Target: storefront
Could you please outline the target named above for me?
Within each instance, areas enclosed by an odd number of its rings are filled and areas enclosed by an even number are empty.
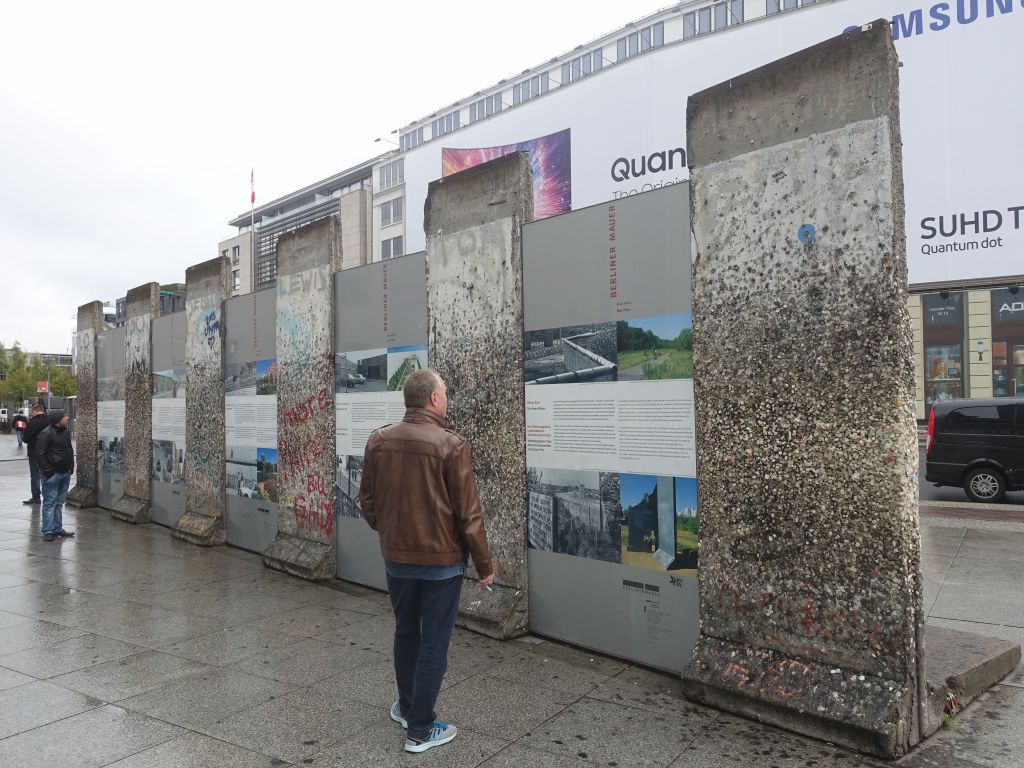
[[[1018,285],[991,291],[992,359],[992,382],[993,396],[1024,396],[1024,293]]]
[[[942,292],[922,295],[924,359],[924,396],[926,413],[936,402],[965,397],[963,369],[964,333],[965,329],[964,292],[940,291]]]

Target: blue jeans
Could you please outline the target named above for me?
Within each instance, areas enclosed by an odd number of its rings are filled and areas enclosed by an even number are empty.
[[[23,431],[21,430],[15,430],[17,437],[17,442],[19,447],[21,447],[23,443]]]
[[[62,529],[62,512],[69,488],[70,476],[69,472],[63,473],[54,473],[50,478],[43,481],[42,488],[43,497],[42,504],[42,534],[55,534]]]
[[[407,733],[409,737],[421,739],[428,735],[436,718],[434,707],[447,667],[448,648],[458,609],[463,577],[459,576],[445,580],[403,579],[388,575],[387,582],[396,622],[394,641],[394,664],[399,695],[400,709],[408,724]]]
[[[42,475],[37,463],[31,456],[28,457],[30,472],[31,494],[31,498],[37,500],[41,499],[42,495],[41,491]]]

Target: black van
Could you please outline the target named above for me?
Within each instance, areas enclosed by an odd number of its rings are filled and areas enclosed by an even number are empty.
[[[929,416],[926,456],[926,480],[938,486],[960,486],[973,502],[995,502],[1001,500],[1006,491],[1024,490],[1024,398],[995,398],[991,399],[964,399],[944,401],[934,405]]]

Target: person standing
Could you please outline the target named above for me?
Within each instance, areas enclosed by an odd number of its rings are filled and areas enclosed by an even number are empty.
[[[62,512],[70,484],[70,477],[74,469],[74,455],[70,432],[67,428],[69,420],[67,414],[62,411],[55,411],[50,418],[50,425],[38,435],[35,445],[35,459],[43,476],[42,531],[45,541],[52,541],[57,537],[72,537],[76,534],[64,530],[62,526]]]
[[[391,709],[391,718],[406,728],[405,752],[421,752],[449,742],[457,735],[457,727],[438,720],[434,708],[447,666],[448,647],[456,618],[468,552],[473,558],[481,587],[490,588],[495,576],[475,483],[468,445],[462,437],[447,428],[447,387],[441,376],[431,369],[420,369],[406,379],[403,389],[406,412],[402,422],[374,430],[366,445],[359,499],[365,521],[378,532],[387,574],[388,589],[395,615],[394,660],[398,696]]]
[[[24,439],[27,449],[30,472],[31,496],[22,504],[29,505],[41,504],[41,474],[35,458],[35,443],[40,433],[49,426],[49,420],[42,405],[37,404],[31,407],[29,422],[24,434]]]
[[[24,432],[28,425],[28,421],[23,414],[19,412],[13,418],[12,425],[17,437],[18,449],[20,450],[22,446]]]

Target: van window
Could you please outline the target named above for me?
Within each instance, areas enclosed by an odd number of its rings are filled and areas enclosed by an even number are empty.
[[[1012,435],[1014,431],[1014,405],[990,405],[988,406],[975,406],[960,408],[950,412],[947,416],[941,431],[962,434],[989,435]]]

